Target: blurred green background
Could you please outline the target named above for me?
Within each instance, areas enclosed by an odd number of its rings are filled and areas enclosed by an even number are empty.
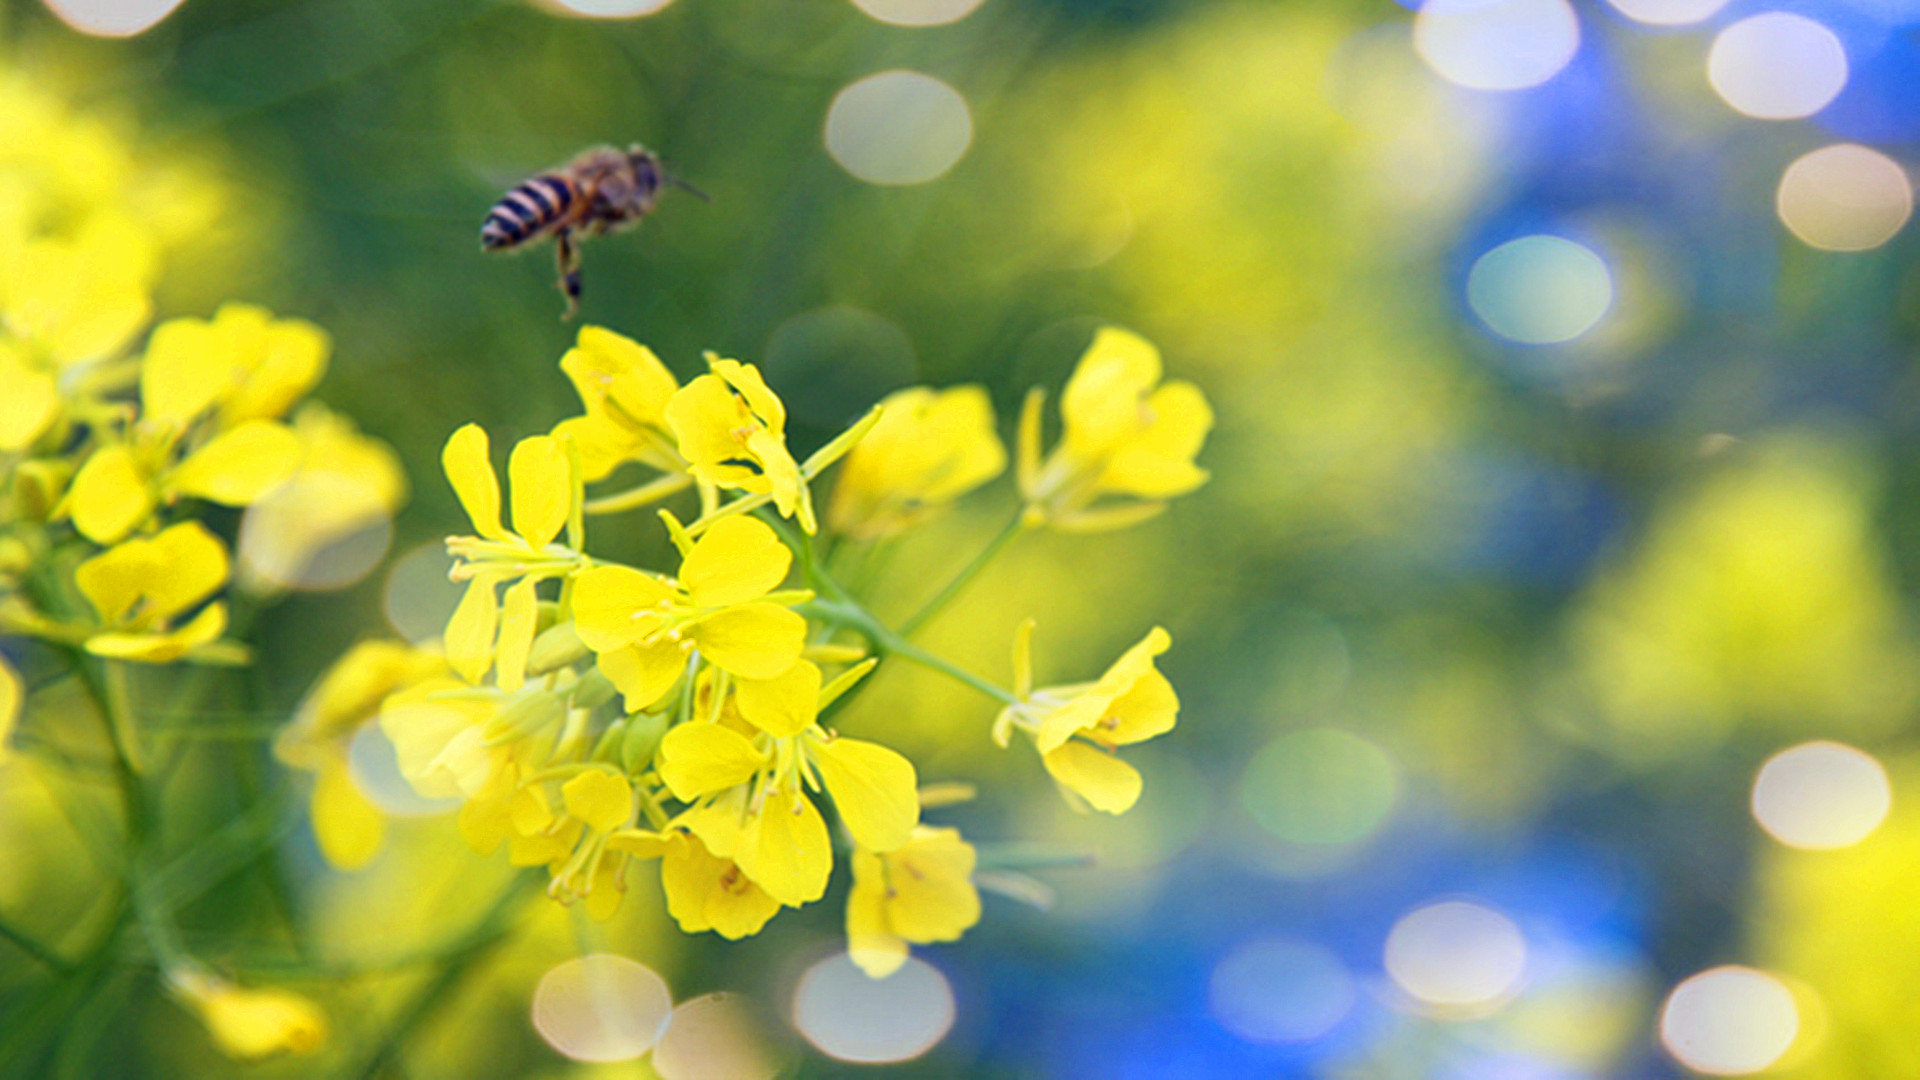
[[[404,961],[472,930],[508,871],[465,850],[444,814],[397,818],[391,849],[359,875],[328,870],[293,814],[273,857],[237,869],[180,912],[188,940],[232,973],[284,978],[328,1008],[336,1030],[318,1055],[244,1067],[222,1062],[190,1017],[135,977],[72,1075],[646,1076],[655,1064],[570,1064],[527,1019],[539,975],[580,951],[622,951],[664,975],[677,999],[730,991],[789,1075],[1328,1077],[1554,1080],[1728,1072],[1815,1078],[1913,1077],[1920,928],[1906,901],[1920,882],[1913,579],[1920,565],[1912,196],[1902,166],[1920,139],[1920,5],[1902,0],[1431,0],[1425,9],[1361,0],[677,0],[634,18],[599,18],[519,0],[196,0],[123,40],[83,35],[36,0],[5,0],[0,25],[7,79],[116,127],[138,162],[123,182],[184,173],[213,209],[168,247],[158,315],[203,314],[234,298],[325,326],[336,348],[318,397],[396,447],[415,485],[384,565],[350,590],[284,597],[258,616],[259,662],[223,707],[278,721],[351,641],[430,626],[439,539],[466,526],[437,466],[446,435],[471,419],[502,440],[546,429],[579,408],[555,364],[570,342],[548,252],[482,257],[475,232],[500,192],[591,144],[645,142],[712,201],[672,191],[638,231],[585,245],[583,319],[645,341],[685,379],[706,349],[759,364],[789,405],[794,447],[809,451],[898,387],[983,382],[1009,424],[1028,385],[1057,391],[1098,324],[1138,330],[1218,409],[1205,489],[1130,532],[1026,538],[926,635],[943,654],[1000,679],[1016,623],[1037,615],[1041,682],[1083,679],[1159,622],[1176,642],[1162,663],[1184,703],[1178,730],[1131,756],[1148,778],[1141,806],[1120,820],[1069,813],[1027,758],[991,747],[992,704],[934,676],[888,671],[841,724],[899,746],[930,780],[978,776],[986,797],[947,815],[973,837],[1098,849],[1094,867],[1042,872],[1059,898],[1046,913],[995,897],[963,943],[923,951],[956,1001],[952,1030],[892,1071],[843,1065],[809,1045],[792,1009],[802,971],[840,947],[840,891],[740,944],[679,936],[646,890],[594,939],[555,905],[530,907],[507,942],[448,963]],[[78,858],[56,786],[20,758],[0,766],[0,909],[57,935],[100,878]],[[889,554],[882,614],[905,615],[992,535],[1014,499],[1004,483]],[[209,741],[168,796],[206,836],[279,791],[264,744]],[[26,1022],[42,973],[0,946],[0,1029]],[[660,559],[666,547],[645,515],[595,531],[599,554]],[[714,1060],[666,1080],[740,1080]],[[1810,739],[1845,745],[1776,760]]]

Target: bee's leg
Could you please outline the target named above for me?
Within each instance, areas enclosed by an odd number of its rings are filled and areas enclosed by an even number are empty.
[[[562,320],[570,320],[577,312],[581,288],[579,255],[570,230],[562,230],[556,234],[556,253],[559,277],[559,286],[566,298],[567,307]]]

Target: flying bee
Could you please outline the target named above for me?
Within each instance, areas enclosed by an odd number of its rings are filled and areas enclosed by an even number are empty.
[[[604,146],[586,150],[559,168],[536,175],[512,189],[491,208],[480,231],[483,251],[515,249],[548,237],[555,239],[559,287],[567,299],[566,319],[576,313],[581,287],[578,239],[621,230],[635,224],[652,211],[663,186],[677,186],[705,200],[705,194],[667,173],[659,156],[636,143],[625,150]]]

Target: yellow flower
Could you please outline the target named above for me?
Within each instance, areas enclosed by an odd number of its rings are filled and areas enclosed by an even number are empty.
[[[192,970],[178,970],[168,973],[168,983],[173,992],[200,1016],[215,1044],[228,1056],[248,1062],[290,1053],[305,1054],[320,1048],[328,1035],[327,1017],[313,1001],[289,991],[276,989],[248,990],[209,973]]]
[[[275,319],[269,311],[252,305],[231,303],[223,305],[211,320],[184,318],[171,320],[156,327],[141,364],[142,417],[148,424],[185,426],[209,411],[217,411],[217,427],[224,430],[249,420],[279,419],[310,391],[324,373],[331,344],[323,329],[300,319]]]
[[[141,417],[124,438],[110,439],[91,455],[75,477],[64,505],[79,532],[97,543],[112,544],[146,523],[157,507],[187,496],[229,506],[251,505],[286,480],[299,466],[303,450],[298,436],[279,419],[323,373],[328,343],[320,329],[299,320],[275,320],[264,310],[243,305],[225,305],[213,320],[175,319],[156,328],[140,366]]]
[[[877,853],[857,846],[852,857],[854,883],[848,899],[846,921],[850,958],[872,978],[885,978],[899,968],[908,957],[908,943],[925,944],[957,940],[980,919],[980,897],[971,879],[977,855],[954,828],[916,827],[908,843],[892,852]]]
[[[1193,491],[1207,481],[1208,473],[1192,463],[1213,423],[1212,411],[1200,389],[1184,381],[1161,382],[1161,359],[1153,345],[1135,334],[1111,327],[1100,330],[1067,384],[1061,402],[1064,438],[1043,463],[1040,456],[1042,392],[1035,390],[1026,400],[1019,431],[1020,485],[1033,519],[1076,532],[1115,528],[1149,518],[1165,508],[1164,500]],[[1113,505],[1093,505],[1104,495],[1131,500]]]
[[[466,797],[472,800],[482,795],[509,761],[513,743],[489,747],[485,727],[500,711],[501,700],[496,692],[476,691],[457,679],[439,678],[422,681],[385,699],[379,712],[382,729],[394,746],[400,771],[417,793],[428,798]]]
[[[1170,636],[1158,626],[1114,663],[1095,683],[1031,690],[1031,641],[1033,622],[1029,620],[1018,629],[1015,646],[1015,694],[1021,701],[1002,711],[994,726],[994,740],[1004,748],[1016,726],[1031,736],[1047,770],[1066,792],[1096,809],[1117,815],[1132,807],[1143,788],[1139,773],[1112,753],[1117,747],[1146,741],[1174,728],[1179,705],[1175,691],[1153,663],[1170,645]]]
[[[382,700],[405,687],[445,672],[445,661],[437,654],[392,641],[364,641],[355,645],[329,668],[296,709],[294,721],[277,739],[274,753],[285,764],[316,774],[310,805],[310,818],[319,849],[332,866],[345,870],[357,870],[369,864],[383,846],[385,818],[352,781],[348,757],[351,740],[362,725],[378,716]]]
[[[121,214],[83,214],[80,225],[67,237],[34,237],[25,232],[26,222],[0,212],[0,451],[23,451],[54,427],[64,399],[81,394],[90,383],[82,369],[115,357],[151,315],[150,293],[155,264],[153,246],[144,230]]]
[[[228,556],[220,541],[197,522],[186,522],[166,529],[152,538],[131,539],[78,565],[74,583],[96,611],[101,629],[87,639],[85,648],[96,655],[145,662],[168,662],[216,640],[226,628],[226,610],[223,602],[209,604],[183,626],[171,627],[173,618],[207,599],[225,584],[229,570]]]
[[[677,581],[625,567],[603,566],[585,570],[574,579],[573,612],[580,639],[599,655],[599,668],[624,695],[628,712],[641,711],[660,699],[679,679],[693,651],[734,676],[766,678],[785,672],[800,657],[807,625],[801,616],[766,598],[787,576],[793,557],[767,524],[746,516],[720,519],[687,548]]]
[[[582,326],[575,345],[559,362],[582,400],[586,414],[562,422],[553,431],[554,436],[571,436],[579,447],[585,482],[601,480],[623,463],[638,462],[668,474],[687,470],[666,419],[665,408],[680,385],[650,349],[610,330],[595,326]]]
[[[983,387],[966,386],[940,391],[920,386],[896,392],[881,401],[882,417],[844,459],[829,505],[828,520],[832,529],[862,541],[890,536],[934,516],[950,502],[998,476],[1005,466],[1006,452],[994,428],[992,405]]]
[[[770,496],[783,517],[796,517],[805,532],[814,533],[816,526],[809,488],[784,440],[785,408],[754,366],[708,354],[710,374],[699,376],[672,396],[665,407],[665,417],[677,436],[679,450],[694,476],[705,483]]]
[[[641,855],[660,855],[662,882],[670,913],[685,933],[712,930],[733,941],[758,933],[782,906],[742,871],[731,859],[714,855],[699,838],[676,829],[663,835],[637,832],[614,836],[609,845]]]
[[[749,877],[784,905],[798,906],[821,897],[832,868],[831,845],[823,821],[803,787],[824,787],[855,843],[871,851],[892,851],[907,843],[918,820],[917,776],[911,762],[891,749],[866,741],[835,736],[816,724],[822,690],[819,669],[802,659],[775,680],[739,680],[735,701],[740,716],[757,731],[749,736],[726,723],[688,722],[668,730],[655,756],[659,775],[677,799],[694,805],[688,824],[716,854],[732,857]]]
[[[578,564],[576,553],[552,543],[579,513],[578,479],[562,440],[549,436],[535,436],[519,441],[508,459],[513,532],[502,527],[500,515],[501,490],[491,461],[488,435],[475,424],[466,424],[450,437],[441,455],[445,473],[480,537],[449,538],[449,551],[463,561],[453,569],[455,578],[471,581],[444,635],[446,654],[453,669],[471,682],[478,682],[492,666],[501,689],[514,692],[524,683],[526,660],[537,628],[537,584],[541,579],[566,575]],[[504,581],[519,578],[499,604],[495,591]]]

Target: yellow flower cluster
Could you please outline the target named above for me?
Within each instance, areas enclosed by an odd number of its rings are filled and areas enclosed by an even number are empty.
[[[129,876],[144,857],[148,756],[123,664],[243,663],[247,647],[228,639],[228,593],[243,570],[268,587],[376,515],[389,518],[406,498],[405,480],[393,450],[305,397],[325,372],[331,344],[320,328],[245,304],[225,304],[210,318],[169,318],[147,333],[164,262],[223,218],[217,187],[140,155],[105,122],[73,113],[35,81],[0,71],[0,753],[23,721],[44,726],[95,721],[50,709],[43,714],[15,662],[20,638],[36,638],[65,664],[51,675],[79,677],[108,727],[125,817]],[[202,1018],[219,1047],[241,1059],[312,1050],[326,1037],[325,1019],[313,1004],[286,991],[240,989],[191,959],[168,929],[169,917],[129,884],[144,932],[176,998]],[[336,693],[322,696],[282,745],[287,760],[320,773],[315,803],[340,804],[350,796],[339,726],[355,706]],[[205,506],[256,507],[302,482],[334,490],[321,514],[284,503],[278,520],[245,519],[255,541],[239,550],[202,520]],[[321,836],[330,851],[350,860],[369,846],[363,828]],[[384,692],[358,707],[369,716]]]
[[[685,932],[754,935],[779,911],[823,898],[837,860],[853,869],[846,921],[853,958],[877,978],[899,966],[910,944],[955,940],[980,917],[975,850],[955,829],[923,824],[920,778],[912,761],[883,743],[841,734],[829,717],[876,667],[895,658],[939,669],[1005,705],[993,732],[1004,747],[1016,729],[1028,734],[1071,803],[1119,814],[1137,800],[1143,781],[1111,751],[1172,729],[1179,700],[1153,664],[1170,639],[1157,628],[1094,684],[1032,689],[1029,623],[1019,635],[1016,688],[1003,690],[929,654],[877,619],[816,554],[813,483],[839,461],[820,546],[886,543],[1002,473],[1007,459],[983,388],[905,389],[803,461],[786,444],[784,406],[754,365],[708,355],[707,372],[682,385],[648,348],[590,325],[560,363],[582,398],[584,413],[512,446],[503,490],[488,435],[474,424],[455,431],[443,451],[444,470],[474,529],[449,539],[453,578],[467,588],[445,631],[445,660],[354,653],[319,692],[306,729],[324,731],[328,715],[360,715],[371,692],[393,688],[378,712],[407,778],[423,796],[462,798],[461,832],[476,850],[548,870],[551,895],[604,918],[617,909],[636,865],[657,859],[668,910]],[[1192,463],[1211,421],[1204,398],[1186,383],[1159,387],[1159,357],[1141,338],[1104,330],[1067,387],[1063,443],[1044,466],[1037,461],[1038,396],[1030,400],[1020,514],[1009,529],[1114,527],[1146,516],[1206,478]],[[692,488],[701,513],[690,521],[658,511],[678,562],[670,571],[623,565],[588,554],[586,519],[650,504]],[[369,851],[359,809],[341,804],[321,832],[344,865]],[[635,487],[590,499],[586,487],[634,467],[644,471]],[[1091,505],[1106,494],[1127,497],[1125,506]],[[283,753],[325,741],[301,735]]]

